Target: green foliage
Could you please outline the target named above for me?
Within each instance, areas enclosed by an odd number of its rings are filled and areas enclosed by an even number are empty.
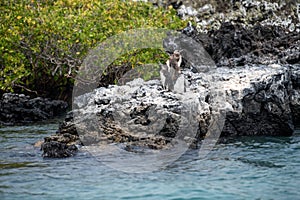
[[[148,3],[119,0],[17,0],[11,1],[4,0],[0,5],[0,90],[5,91],[22,90],[33,91],[40,95],[58,97],[62,94],[66,94],[68,89],[72,86],[76,70],[81,64],[88,51],[99,43],[112,36],[127,30],[139,28],[157,28],[180,29],[186,24],[176,16],[176,11],[171,8],[167,9],[158,8]],[[158,58],[155,50],[137,52],[136,57],[125,58],[115,63],[129,62],[138,64],[156,62],[164,57]]]

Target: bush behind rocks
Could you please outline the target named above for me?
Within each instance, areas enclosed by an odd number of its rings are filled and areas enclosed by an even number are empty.
[[[141,27],[146,28],[152,27],[159,28],[180,29],[186,24],[178,18],[174,9],[164,9],[155,7],[149,3],[115,0],[65,0],[47,1],[16,0],[12,1],[2,1],[0,4],[0,19],[1,23],[0,34],[0,91],[4,92],[6,91],[25,92],[37,96],[42,96],[65,99],[70,95],[76,70],[80,65],[88,50],[92,48],[109,37],[124,31]],[[118,62],[129,62],[133,65],[141,60],[144,62],[153,62],[153,54],[145,52],[138,53],[134,60],[129,60],[126,55]],[[159,57],[157,59],[163,59]]]

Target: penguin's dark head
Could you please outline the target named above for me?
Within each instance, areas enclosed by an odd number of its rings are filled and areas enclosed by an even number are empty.
[[[182,55],[180,53],[182,52],[178,50],[175,50],[173,53],[174,57],[178,58]]]

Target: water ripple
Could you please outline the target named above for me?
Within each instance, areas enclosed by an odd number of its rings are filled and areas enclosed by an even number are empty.
[[[1,143],[0,148],[0,199],[125,199],[169,199],[173,200],[186,199],[296,199],[300,196],[300,192],[297,187],[300,183],[300,134],[290,137],[242,137],[223,144],[219,144],[203,159],[199,159],[197,150],[192,150],[187,152],[175,162],[163,169],[151,173],[137,174],[126,173],[115,170],[100,162],[86,150],[82,150],[77,156],[65,159],[42,159],[40,151],[32,146],[35,142],[52,133],[57,128],[57,124],[45,124],[40,126],[11,127],[0,128]],[[112,158],[107,157],[102,159],[108,161]]]

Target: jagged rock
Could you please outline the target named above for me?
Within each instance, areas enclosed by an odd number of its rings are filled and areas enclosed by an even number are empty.
[[[121,86],[116,85],[96,89],[92,92],[78,97],[74,102],[79,108],[72,111],[73,118],[69,117],[61,126],[58,136],[47,138],[43,144],[44,156],[55,157],[63,157],[69,153],[68,147],[72,144],[95,145],[104,145],[114,143],[123,143],[125,151],[136,151],[137,147],[141,148],[158,149],[171,148],[175,141],[180,140],[193,147],[197,147],[199,141],[203,139],[210,129],[214,119],[214,115],[217,110],[222,110],[226,112],[226,118],[221,137],[248,135],[267,135],[276,136],[283,135],[287,136],[293,134],[294,126],[299,120],[299,101],[299,81],[300,67],[288,65],[255,65],[241,67],[233,69],[222,67],[210,72],[194,73],[187,69],[182,71],[188,84],[187,91],[182,94],[163,90],[159,79],[145,82],[141,79],[136,79]],[[217,91],[213,91],[212,85],[222,87]],[[68,138],[64,140],[64,134],[69,133]],[[222,95],[221,100],[217,95]],[[73,135],[71,141],[69,135]],[[290,93],[294,95],[291,99]],[[57,141],[63,144],[58,145]]]
[[[195,27],[189,26],[183,30],[184,33],[194,38],[197,42],[201,42],[206,50],[211,56],[218,66],[228,66],[230,67],[243,66],[247,64],[299,64],[300,62],[300,27],[298,10],[297,5],[294,1],[282,2],[248,0],[236,1],[203,1],[191,0],[183,1],[161,0],[146,0],[161,6],[169,6],[175,3],[181,6],[176,7],[179,16],[188,19],[194,19]]]
[[[294,124],[297,124],[298,117],[292,117],[293,112],[291,108],[293,104],[290,94],[298,92],[298,89],[293,87],[292,77],[294,73],[299,73],[300,68],[291,66],[270,65],[269,67],[253,68],[248,69],[252,75],[248,75],[235,72],[239,69],[232,70],[234,74],[240,76],[239,80],[240,84],[235,82],[236,85],[248,84],[248,87],[241,90],[243,91],[230,89],[232,94],[230,95],[234,98],[229,98],[233,103],[230,105],[240,105],[241,111],[237,113],[235,110],[227,112],[225,125],[222,134],[225,136],[250,135],[284,135],[288,136],[292,134],[294,129]],[[234,96],[239,96],[240,101],[235,101],[238,99]],[[256,74],[260,74],[259,78],[255,78]],[[232,81],[230,85],[235,84]],[[299,99],[299,94],[297,97],[294,97]]]
[[[58,116],[66,112],[68,105],[66,102],[58,100],[51,100],[38,97],[36,98],[31,98],[23,94],[19,94],[5,93],[0,100],[0,125],[12,125],[21,124],[40,121],[53,118]]]
[[[80,140],[74,123],[73,122],[73,117],[72,112],[69,112],[66,116],[63,122],[60,124],[59,129],[56,134],[46,137],[45,137],[43,143],[42,141],[41,149],[43,152],[43,157],[52,157],[59,158],[68,157],[73,155],[78,151],[78,147],[82,145],[81,141]]]
[[[273,26],[264,26],[259,24],[250,28],[245,28],[240,24],[235,24],[228,22],[221,25],[220,29],[211,31],[207,34],[197,32],[195,28],[189,25],[181,32],[193,38],[196,42],[200,42],[218,66],[235,67],[243,66],[247,64],[279,64],[277,63],[286,64],[300,64],[300,34],[295,32],[289,33],[285,32],[284,28]]]
[[[178,16],[185,20],[193,19],[197,26],[198,31],[206,33],[213,30],[218,30],[223,22],[242,23],[244,27],[250,28],[258,23],[269,26],[279,26],[290,32],[297,31],[299,34],[300,30],[299,16],[297,7],[298,5],[294,0],[280,1],[275,2],[268,0],[259,1],[255,0],[242,0],[238,1],[220,0],[205,0],[203,1],[195,0],[143,0],[146,2],[150,2],[157,6],[166,7],[172,6],[177,12]]]
[[[43,155],[44,157],[59,158],[69,157],[75,155],[75,154],[78,150],[77,146],[75,145],[67,145],[66,143],[57,141],[51,141],[47,142],[44,142],[41,147],[43,151]]]

